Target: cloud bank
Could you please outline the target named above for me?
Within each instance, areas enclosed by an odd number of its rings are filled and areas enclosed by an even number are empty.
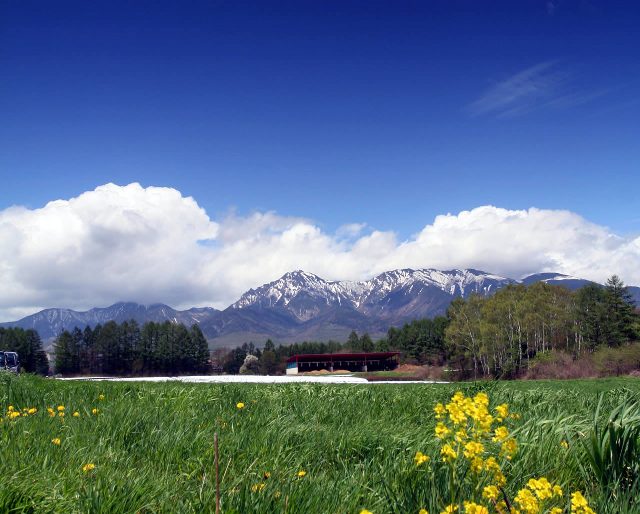
[[[310,219],[282,216],[270,211],[243,216],[232,215],[213,221],[195,200],[171,188],[143,187],[136,183],[125,186],[107,184],[68,200],[54,200],[38,210],[15,206],[0,212],[0,321],[13,320],[46,307],[88,308],[125,300],[147,303],[163,302],[179,308],[205,304],[224,308],[246,290],[275,279],[292,269],[303,269],[333,280],[363,280],[383,271],[404,267],[475,268],[515,278],[541,271],[556,271],[600,281],[617,272],[628,284],[640,284],[640,238],[624,238],[569,211],[535,209],[511,210],[485,205],[455,214],[439,215],[410,239],[401,242],[393,232],[378,231],[360,223],[349,223],[329,234]]]

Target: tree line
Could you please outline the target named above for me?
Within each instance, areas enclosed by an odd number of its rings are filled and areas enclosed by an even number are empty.
[[[209,371],[209,356],[208,343],[199,327],[195,324],[189,329],[182,324],[172,323],[168,321],[161,323],[147,322],[141,327],[134,319],[120,324],[113,321],[92,328],[87,326],[83,331],[76,327],[70,331],[64,331],[54,340],[54,367],[56,373],[65,374],[138,375],[204,373]]]
[[[36,373],[47,375],[49,370],[49,365],[46,353],[43,349],[41,340],[37,331],[32,329],[13,328],[4,328],[0,327],[0,351],[17,352],[19,356],[21,369],[27,372]]]
[[[224,372],[232,374],[242,373],[263,374],[283,373],[286,367],[285,362],[291,356],[301,354],[327,354],[349,352],[400,351],[404,362],[438,365],[442,364],[446,358],[445,331],[448,321],[446,317],[440,316],[433,319],[423,319],[411,321],[398,328],[393,327],[388,330],[387,336],[374,342],[370,335],[366,332],[360,335],[356,331],[352,331],[345,342],[333,341],[307,341],[275,345],[269,338],[261,349],[252,342],[246,343],[239,347],[230,350],[220,349],[214,352],[214,360],[220,364]]]
[[[540,282],[530,286],[511,285],[498,291],[491,297],[472,296],[467,299],[455,299],[448,310],[448,323],[445,333],[449,365],[472,376],[490,376],[515,377],[529,367],[535,356],[553,350],[565,352],[576,357],[601,347],[619,347],[640,337],[640,320],[629,291],[615,274],[609,279],[604,287],[594,284],[588,285],[573,292],[558,286],[553,286]]]

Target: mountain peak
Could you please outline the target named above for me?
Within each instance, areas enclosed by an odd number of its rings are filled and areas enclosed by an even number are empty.
[[[288,280],[310,282],[314,282],[318,281],[325,282],[325,280],[315,274],[298,269],[298,270],[293,271],[285,273],[279,280]]]

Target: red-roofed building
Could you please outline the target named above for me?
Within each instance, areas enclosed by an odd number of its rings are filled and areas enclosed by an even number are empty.
[[[319,370],[324,370],[333,371],[339,369],[354,371],[371,371],[390,370],[397,367],[399,352],[368,352],[366,353],[348,353],[326,354],[303,354],[295,355],[287,359],[287,374],[295,374]]]

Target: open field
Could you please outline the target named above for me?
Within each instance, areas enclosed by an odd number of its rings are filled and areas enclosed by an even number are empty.
[[[590,432],[600,393],[602,418],[621,402],[640,398],[640,379],[443,384],[366,385],[336,384],[212,384],[57,381],[25,376],[0,378],[0,390],[2,458],[0,464],[0,512],[213,512],[215,500],[213,433],[220,432],[222,512],[353,513],[365,508],[375,513],[416,513],[423,507],[433,514],[443,508],[445,483],[429,478],[424,469],[413,464],[417,450],[438,459],[433,408],[436,402],[446,403],[458,388],[470,394],[486,390],[493,404],[505,402],[522,417],[513,425],[520,449],[506,469],[508,494],[512,495],[531,477],[545,476],[568,491],[583,490],[598,512],[640,512],[640,507],[623,498],[607,502],[593,476],[580,466],[585,464],[584,436]],[[38,412],[10,420],[5,416],[10,404],[16,409],[36,408]],[[64,417],[59,416],[58,406],[64,406]],[[82,471],[90,463],[96,468]]]

